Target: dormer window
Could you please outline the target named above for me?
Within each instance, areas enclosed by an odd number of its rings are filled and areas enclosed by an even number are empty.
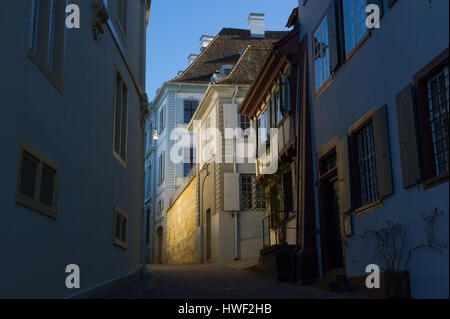
[[[220,70],[220,74],[225,75],[226,75],[230,74],[233,68],[233,65],[223,65]]]

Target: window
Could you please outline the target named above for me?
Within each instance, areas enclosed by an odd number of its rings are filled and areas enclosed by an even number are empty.
[[[321,176],[326,174],[330,172],[336,168],[337,159],[336,152],[337,151],[333,151],[333,152],[327,155],[319,160],[319,168],[320,174]]]
[[[448,48],[431,62],[414,77],[417,99],[417,115],[419,121],[422,161],[423,176],[426,188],[437,185],[448,180],[449,164],[449,67]]]
[[[352,51],[360,42],[364,37],[367,32],[366,23],[365,25],[366,15],[365,11],[366,5],[366,0],[343,0],[344,29],[345,37],[345,52],[348,56]]]
[[[164,180],[165,176],[165,152],[163,152],[160,154],[159,161],[159,181],[161,184]]]
[[[286,77],[284,81],[283,89],[284,91],[283,107],[285,111],[290,111],[291,109],[290,103],[291,105],[290,96],[290,83],[288,77]]]
[[[126,36],[127,32],[127,21],[128,11],[127,13],[128,7],[128,0],[118,0],[118,4],[117,15],[118,20],[120,24],[120,26],[124,35]]]
[[[148,167],[148,170],[146,174],[146,197],[148,198],[152,195],[153,191],[151,179],[152,179],[152,167],[150,164]]]
[[[268,140],[270,132],[269,126],[270,128],[269,121],[269,112],[268,107],[265,112],[261,114],[259,118],[258,119],[258,135],[259,145],[262,145]]]
[[[160,134],[162,133],[165,128],[165,107],[163,107],[160,112],[159,114],[160,126]]]
[[[163,212],[164,208],[164,200],[162,199],[160,200],[159,200],[158,204],[158,208],[160,212]]]
[[[241,210],[258,210],[265,209],[265,202],[263,194],[263,188],[256,183],[256,175],[242,174],[240,177],[240,198]]]
[[[278,125],[281,121],[283,119],[283,115],[281,107],[281,90],[277,92],[276,91],[275,99],[276,117],[276,124]]]
[[[320,89],[326,82],[330,77],[331,74],[330,69],[329,41],[328,36],[328,21],[326,17],[319,26],[314,34],[313,39],[314,61],[314,85],[316,91]]]
[[[198,106],[198,101],[184,101],[184,121],[185,123],[189,123],[191,120]]]
[[[428,109],[430,115],[428,119],[431,130],[434,158],[434,167],[437,176],[448,172],[449,158],[449,67],[445,66],[427,80],[428,102]]]
[[[240,123],[240,127],[244,133],[244,138],[247,139],[248,139],[249,134],[245,132],[250,128],[250,120],[248,116],[244,115],[240,115],[240,119],[239,117]]]
[[[126,160],[127,144],[127,130],[128,108],[128,90],[120,74],[117,71],[116,80],[115,97],[114,120],[114,154],[125,167]]]
[[[355,203],[357,208],[369,205],[370,204],[379,200],[376,169],[376,163],[374,141],[374,134],[372,121],[369,122],[353,133],[353,147],[355,151],[355,156],[354,160],[356,180],[360,182],[355,183],[356,192],[358,195]]]
[[[65,9],[66,1],[48,0],[31,0],[31,20],[30,25],[29,48],[30,48],[29,55],[31,59],[56,87],[61,91],[63,86],[63,61],[65,41]]]
[[[16,193],[16,203],[46,215],[55,219],[57,218],[57,194],[59,174],[59,167],[52,161],[26,143],[22,143],[20,152],[18,178]]]
[[[185,177],[188,176],[191,170],[194,166],[194,149],[192,148],[188,149],[185,149],[185,154],[184,171],[184,175]]]
[[[128,249],[127,240],[128,215],[121,210],[117,207],[115,207],[115,212],[114,233],[114,244],[124,249]]]

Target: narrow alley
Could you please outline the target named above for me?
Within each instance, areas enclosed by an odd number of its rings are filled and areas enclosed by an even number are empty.
[[[287,283],[282,283],[263,277],[256,273],[239,269],[231,264],[219,264],[164,265],[147,265],[152,273],[150,277],[126,288],[114,294],[110,298],[175,299],[317,299],[362,298],[357,294],[351,292],[339,293],[333,293],[320,289],[307,286],[299,286]]]

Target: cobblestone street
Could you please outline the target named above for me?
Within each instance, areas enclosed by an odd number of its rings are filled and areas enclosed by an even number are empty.
[[[362,298],[358,295],[353,293],[332,293],[319,289],[278,282],[264,278],[257,274],[251,272],[238,270],[226,264],[199,264],[197,265],[149,265],[148,267],[152,272],[150,279],[143,280],[114,294],[111,298],[133,298],[156,299],[307,299],[326,298],[330,299],[349,298]]]

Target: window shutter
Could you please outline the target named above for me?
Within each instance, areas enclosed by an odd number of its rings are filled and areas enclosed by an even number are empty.
[[[382,198],[391,195],[393,192],[393,188],[392,171],[391,162],[390,145],[388,124],[387,109],[385,105],[375,112],[372,118],[374,133],[374,141],[377,179],[379,196]]]
[[[403,184],[403,188],[408,188],[420,183],[421,178],[416,129],[415,120],[413,95],[412,86],[409,85],[401,91],[396,97],[399,137],[401,157]]]
[[[374,4],[379,6],[380,10],[380,20],[383,16],[384,12],[384,0],[367,0],[367,5]]]
[[[330,67],[331,73],[335,71],[339,64],[339,49],[338,45],[339,45],[338,38],[337,23],[335,5],[335,3],[333,0],[327,10],[328,29],[329,47],[330,63]]]
[[[337,32],[337,45],[339,64],[345,63],[344,62],[346,57],[345,48],[344,22],[342,2],[341,0],[334,0],[333,2],[335,10],[335,24]]]
[[[340,140],[337,147],[337,151],[339,187],[339,203],[341,214],[347,213],[352,210],[351,199],[351,184],[349,167],[348,146],[348,141],[347,136]]]

